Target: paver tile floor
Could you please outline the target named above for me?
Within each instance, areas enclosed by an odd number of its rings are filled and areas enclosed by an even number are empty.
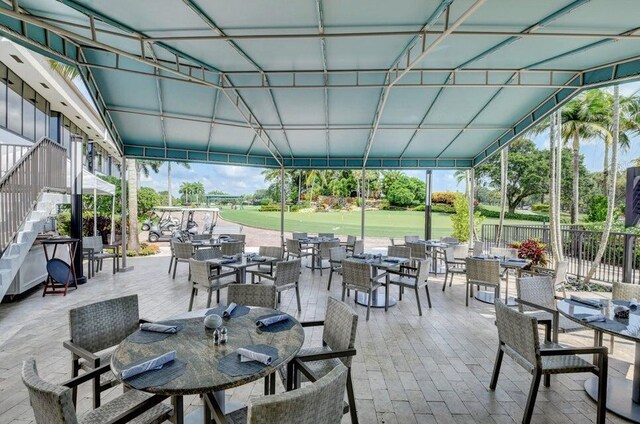
[[[520,423],[530,383],[530,375],[506,356],[496,392],[489,391],[488,387],[497,347],[497,334],[493,306],[472,299],[468,308],[464,306],[464,285],[462,279],[455,279],[452,287],[442,292],[442,275],[430,276],[429,285],[433,308],[428,310],[423,296],[423,317],[418,316],[414,294],[407,291],[398,305],[386,312],[382,309],[372,309],[370,321],[365,321],[366,307],[354,305],[353,296],[346,300],[359,314],[356,357],[352,366],[359,419],[363,423]],[[129,294],[139,294],[140,316],[154,320],[187,310],[191,286],[187,279],[187,265],[180,262],[175,280],[167,273],[169,261],[167,248],[161,255],[144,258],[129,258],[133,271],[114,275],[106,268],[86,284],[66,296],[48,295],[43,298],[39,289],[21,300],[0,305],[0,424],[24,424],[34,422],[26,390],[20,379],[21,361],[30,356],[35,357],[42,377],[53,382],[62,382],[70,377],[70,353],[62,347],[62,342],[69,338],[68,309],[92,302]],[[595,405],[582,388],[587,373],[552,377],[551,388],[540,387],[533,423],[590,423],[595,419]],[[323,276],[304,267],[301,282],[302,313],[297,313],[294,291],[284,291],[280,308],[302,321],[323,319],[328,296],[341,297],[341,278],[334,279],[331,291],[327,291],[328,271]],[[610,358],[610,375],[632,376],[634,347],[629,341],[616,340],[615,351]],[[245,402],[249,396],[262,396],[263,382],[259,381],[226,392],[229,401]],[[561,343],[577,346],[593,345],[593,333],[587,330],[560,336]],[[87,411],[91,406],[90,384],[84,384],[80,390],[78,412]],[[321,339],[321,328],[307,329],[305,344],[318,345]],[[187,414],[200,406],[201,400],[194,395],[185,399]],[[118,395],[123,388],[117,387],[103,394],[104,401]],[[206,296],[196,298],[196,308],[205,306]],[[625,422],[609,413],[608,423]],[[222,291],[222,303],[226,301],[226,291]],[[278,391],[284,390],[278,380]],[[342,422],[349,423],[346,414]]]

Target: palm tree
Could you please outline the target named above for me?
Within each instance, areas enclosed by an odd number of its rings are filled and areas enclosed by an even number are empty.
[[[138,231],[138,218],[137,195],[138,185],[137,181],[139,172],[138,169],[139,167],[135,159],[127,160],[127,169],[126,169],[128,181],[128,216],[129,236],[127,239],[127,250],[139,251],[140,245]]]
[[[137,186],[135,187],[139,188],[140,180],[141,173],[146,177],[149,177],[151,171],[157,174],[159,171],[159,169],[163,162],[162,161],[140,160],[135,161],[136,166],[136,170]]]
[[[500,246],[502,235],[503,226],[504,220],[505,210],[507,206],[507,187],[508,165],[508,145],[501,150],[500,167],[501,180],[500,189],[501,200],[500,203],[500,211],[499,222],[496,237],[496,245]]]
[[[56,72],[60,75],[65,79],[70,82],[80,76],[80,73],[77,67],[70,65],[65,64],[52,59],[48,60],[50,68]]]

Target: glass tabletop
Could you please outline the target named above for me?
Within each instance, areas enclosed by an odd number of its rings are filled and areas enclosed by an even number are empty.
[[[622,306],[629,307],[629,302],[620,300],[596,299],[595,297],[581,296],[581,298],[600,301],[601,307],[594,307],[569,299],[559,300],[557,304],[558,311],[564,316],[589,328],[618,336],[633,341],[640,341],[640,308],[629,309],[629,318],[616,318],[614,310],[615,306]],[[583,321],[587,317],[591,316],[601,314],[605,317],[606,321],[597,321],[589,322]]]

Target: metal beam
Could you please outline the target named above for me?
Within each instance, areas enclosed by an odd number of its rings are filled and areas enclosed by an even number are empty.
[[[219,95],[219,90],[214,90],[214,99],[209,130],[208,140],[207,145],[207,151],[209,153],[211,144],[214,128],[217,109],[220,96]],[[254,134],[253,142],[258,135]],[[220,83],[222,79],[222,75],[220,75]]]
[[[166,149],[167,143],[166,130],[164,120],[164,110],[162,96],[161,84],[160,79],[156,77],[155,81],[156,83],[156,89],[158,101],[159,110],[160,114],[160,121],[162,133],[163,145]],[[149,43],[148,47],[152,56],[154,61],[158,61],[152,45]],[[142,48],[142,56],[146,56],[144,51],[146,42],[141,44]],[[157,68],[154,68],[154,73],[158,74]]]
[[[326,51],[326,41],[324,38],[320,38],[320,42],[321,56],[323,68],[323,78],[324,88],[323,92],[324,96],[324,106],[325,128],[325,135],[326,153],[328,159],[330,156],[330,143],[329,120],[329,101],[328,99],[329,95],[327,87],[329,83],[327,58]],[[316,0],[316,8],[318,24],[318,34],[324,34],[324,24],[322,0]]]

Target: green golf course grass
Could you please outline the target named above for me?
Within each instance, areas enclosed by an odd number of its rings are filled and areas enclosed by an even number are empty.
[[[360,235],[361,211],[334,211],[332,212],[285,212],[285,231],[308,232],[332,232],[338,235]],[[365,235],[373,237],[397,237],[409,234],[424,234],[424,212],[408,211],[367,211],[365,215]],[[221,219],[248,226],[273,230],[280,230],[280,212],[259,212],[255,207],[245,207],[245,209],[230,210],[226,209],[221,211]],[[432,236],[438,238],[450,235],[452,230],[450,214],[433,213]],[[525,225],[540,224],[532,221],[512,220],[505,220],[505,224],[512,225]],[[498,219],[485,218],[483,223],[490,224],[498,224]]]

